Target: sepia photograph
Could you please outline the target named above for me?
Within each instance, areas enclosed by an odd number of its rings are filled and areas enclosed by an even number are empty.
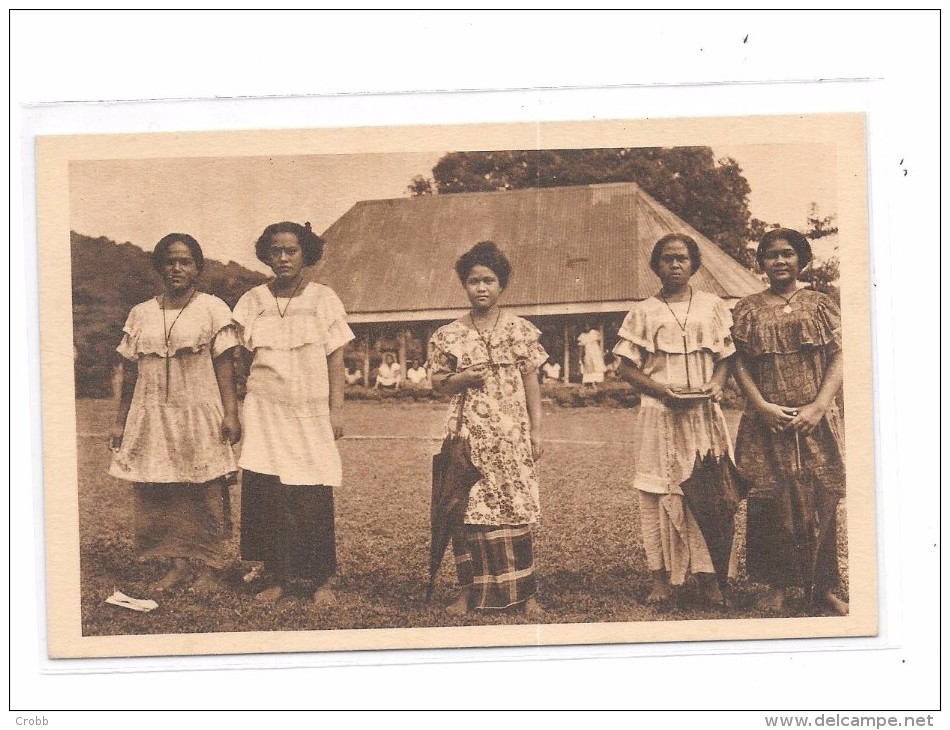
[[[874,636],[878,628],[871,378],[865,118],[858,113],[785,116],[38,137],[37,162],[49,651],[52,658]]]

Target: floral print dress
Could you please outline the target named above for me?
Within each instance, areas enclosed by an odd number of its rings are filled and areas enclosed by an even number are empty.
[[[540,331],[524,319],[502,312],[500,319],[491,332],[479,332],[461,319],[439,328],[430,340],[428,354],[430,376],[452,374],[476,365],[488,365],[490,371],[481,387],[467,389],[460,433],[469,440],[472,460],[483,476],[471,489],[464,524],[492,526],[533,524],[537,522],[540,514],[538,477],[531,449],[530,424],[522,375],[533,371],[548,359],[548,355],[539,343]],[[456,394],[452,400],[446,428],[447,433],[455,433],[463,394]]]

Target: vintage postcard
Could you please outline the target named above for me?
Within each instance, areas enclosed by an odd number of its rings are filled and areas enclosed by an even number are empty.
[[[38,137],[36,142],[48,645],[51,658],[733,640],[873,636],[878,626],[873,450],[865,117],[859,113],[784,116]]]

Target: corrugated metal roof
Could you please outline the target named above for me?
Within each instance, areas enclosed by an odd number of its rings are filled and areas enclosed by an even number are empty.
[[[314,277],[337,291],[349,314],[467,309],[468,303],[454,271],[455,260],[478,241],[493,240],[510,258],[514,272],[502,303],[511,308],[561,304],[594,305],[602,312],[604,303],[643,299],[655,293],[660,283],[648,266],[653,243],[668,232],[684,232],[696,239],[704,262],[692,280],[696,287],[726,298],[739,298],[762,290],[762,282],[714,244],[630,182],[599,185],[524,189],[500,192],[446,194],[358,202],[323,234],[328,244]]]

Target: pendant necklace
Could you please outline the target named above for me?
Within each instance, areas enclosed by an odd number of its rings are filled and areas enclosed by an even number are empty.
[[[660,293],[661,298],[668,308],[677,324],[681,330],[684,352],[684,356],[686,368],[686,374],[687,390],[691,389],[689,374],[687,336],[687,327],[688,319],[691,308],[693,294],[691,286],[689,286],[689,299],[686,313],[683,321],[681,323],[676,315],[662,291]]]
[[[489,363],[493,368],[494,364],[491,353],[491,340],[500,318],[501,311],[500,307],[497,311],[495,320],[489,333],[487,339],[485,337],[475,322],[474,318],[470,313],[470,317],[473,326],[476,332],[485,345],[487,354],[488,354]]]
[[[294,296],[296,296],[298,290],[304,278],[301,275],[283,311],[281,311],[278,297],[274,289],[271,290],[275,298],[275,302],[279,316],[283,319],[289,308]]]
[[[170,366],[170,343],[172,331],[176,323],[192,300],[196,293],[194,288],[188,299],[175,317],[170,327],[167,326],[166,315],[166,294],[162,294],[162,304],[161,308],[162,312],[164,340],[165,344],[165,370],[166,378],[165,382],[166,396],[166,403],[169,398]]]
[[[794,297],[803,289],[796,289],[789,298],[784,296],[784,295],[773,292],[772,293],[782,299],[785,303],[785,305],[782,309],[783,312],[787,314],[792,312],[791,302]]]

